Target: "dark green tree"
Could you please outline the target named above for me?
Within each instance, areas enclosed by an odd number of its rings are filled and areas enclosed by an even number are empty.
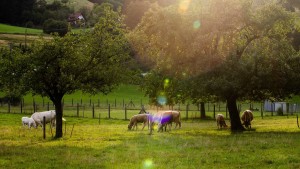
[[[63,37],[55,36],[51,39],[41,39],[32,46],[30,54],[22,56],[24,62],[19,65],[25,64],[26,69],[22,69],[23,73],[18,78],[22,79],[22,84],[27,87],[36,94],[49,97],[55,106],[56,114],[56,138],[62,137],[62,121],[63,113],[62,100],[65,94],[69,94],[79,90],[93,94],[100,93],[107,93],[124,80],[124,78],[127,73],[127,67],[130,60],[129,53],[130,49],[125,36],[125,32],[123,28],[122,19],[119,12],[114,12],[110,6],[105,5],[103,15],[99,18],[99,22],[95,26],[93,31],[74,34],[68,34]]]
[[[295,15],[284,8],[279,4],[272,2],[261,3],[257,1],[248,1],[229,0],[227,1],[209,1],[205,3],[197,1],[198,5],[194,4],[184,4],[162,9],[157,7],[150,10],[144,17],[141,22],[132,33],[131,39],[133,45],[140,55],[151,58],[157,64],[152,67],[179,79],[186,79],[192,83],[189,93],[196,93],[200,96],[190,95],[196,100],[202,100],[210,97],[227,102],[231,123],[231,130],[244,130],[239,117],[239,112],[237,108],[237,101],[246,100],[257,100],[261,101],[270,97],[278,99],[283,99],[293,93],[291,84],[292,76],[291,70],[288,60],[294,60],[298,56],[292,46],[291,41],[287,35],[295,28]]]

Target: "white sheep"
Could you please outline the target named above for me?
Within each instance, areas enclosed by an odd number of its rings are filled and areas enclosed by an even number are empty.
[[[33,126],[35,128],[36,128],[36,124],[34,120],[33,119],[33,118],[26,117],[22,117],[22,122],[23,126],[28,125],[28,128],[31,128]]]
[[[37,126],[39,125],[43,127],[43,119],[45,116],[45,124],[49,123],[53,126],[55,126],[56,113],[55,110],[49,110],[51,111],[36,112],[32,114],[31,119],[32,117],[35,122],[36,122]]]

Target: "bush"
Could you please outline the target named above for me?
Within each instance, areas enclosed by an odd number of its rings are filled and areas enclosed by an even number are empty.
[[[283,109],[282,108],[278,108],[277,111],[277,115],[283,116]]]
[[[60,21],[51,19],[49,19],[45,21],[43,25],[43,32],[47,34],[56,33],[57,33],[61,36],[64,36],[68,31],[68,23],[64,21]]]
[[[2,104],[6,104],[10,103],[12,106],[16,106],[20,105],[21,101],[21,96],[5,96],[0,98],[0,103]]]

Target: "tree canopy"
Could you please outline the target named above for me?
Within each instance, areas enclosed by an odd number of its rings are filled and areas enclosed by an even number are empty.
[[[217,98],[221,100],[227,101],[231,122],[231,126],[232,130],[243,130],[239,117],[239,113],[236,104],[238,100],[261,100],[269,98],[283,99],[294,92],[290,84],[298,79],[292,79],[295,69],[288,62],[291,60],[297,60],[299,56],[292,46],[288,34],[296,28],[296,15],[288,11],[279,3],[272,2],[260,3],[256,1],[246,1],[229,0],[225,1],[187,1],[187,3],[174,5],[166,8],[154,7],[143,17],[142,21],[132,34],[132,44],[140,56],[149,58],[154,64],[154,68],[167,75],[174,77],[178,80],[186,80],[190,82],[191,86],[187,92],[191,92],[194,100],[204,99],[208,97]]]
[[[62,137],[62,118],[63,114],[62,99],[65,94],[69,94],[79,90],[93,94],[100,93],[108,93],[117,85],[123,81],[129,71],[127,66],[131,61],[129,53],[130,49],[125,34],[124,27],[120,13],[113,11],[110,5],[103,4],[103,14],[92,31],[83,32],[76,34],[68,34],[62,37],[55,36],[51,39],[41,39],[33,44],[31,51],[22,55],[22,62],[18,62],[14,63],[17,70],[22,67],[22,73],[17,78],[23,80],[19,85],[25,86],[29,90],[36,94],[49,97],[55,106],[56,114],[56,138]],[[7,76],[11,78],[13,76]]]

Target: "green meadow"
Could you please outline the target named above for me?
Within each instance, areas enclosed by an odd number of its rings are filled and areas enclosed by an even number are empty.
[[[25,33],[30,34],[41,34],[44,32],[42,31],[44,30],[40,29],[24,28],[24,27],[13,26],[5,24],[1,24],[0,22],[0,33],[11,34],[27,34]]]
[[[182,128],[160,133],[154,131],[151,136],[148,129],[141,130],[141,123],[138,127],[138,131],[127,131],[128,120],[119,120],[106,118],[102,119],[67,117],[63,127],[63,138],[59,139],[52,139],[55,129],[51,129],[49,125],[46,126],[46,139],[43,139],[42,127],[35,129],[21,126],[21,120],[22,114],[13,114],[1,113],[0,124],[0,168],[93,168],[122,169],[127,168],[146,169],[150,168],[154,169],[176,168],[180,169],[203,168],[213,169],[234,168],[269,168],[295,169],[300,167],[300,129],[298,129],[296,122],[296,116],[268,116],[263,119],[256,116],[252,123],[252,129],[241,133],[232,133],[227,129],[218,130],[214,120],[188,120],[182,119]],[[225,122],[229,123],[228,118]]]
[[[127,127],[131,116],[138,113],[140,109],[139,102],[144,102],[147,110],[153,113],[157,111],[156,107],[151,107],[146,104],[147,99],[136,85],[122,85],[108,95],[97,95],[93,96],[79,92],[64,97],[64,116],[66,120],[63,124],[63,138],[54,139],[55,128],[50,128],[50,124],[46,126],[46,139],[43,138],[43,131],[41,127],[34,129],[21,125],[21,117],[31,115],[32,110],[20,113],[18,107],[13,107],[11,113],[7,113],[7,105],[1,106],[0,121],[0,168],[87,168],[122,169],[126,168],[139,169],[162,169],[166,168],[191,169],[206,168],[210,169],[237,168],[269,168],[295,169],[300,167],[300,130],[297,125],[297,114],[286,116],[273,116],[265,111],[262,119],[260,111],[254,111],[254,119],[252,123],[252,129],[238,133],[233,133],[228,129],[219,130],[213,117],[212,107],[206,109],[208,118],[204,120],[199,118],[200,114],[194,106],[190,112],[187,120],[185,106],[181,107],[182,128],[164,132],[156,132],[157,126],[151,136],[147,127],[141,131],[142,124],[138,124],[138,130],[128,131]],[[23,98],[26,105],[31,106],[33,99],[37,102],[39,110],[45,110],[41,102],[48,102],[47,98],[28,94]],[[132,101],[136,107],[128,108],[125,120],[125,111],[122,107],[123,99],[125,103]],[[90,105],[91,100],[95,105],[100,97],[100,107],[95,106],[95,118],[92,117],[92,109]],[[71,100],[78,105],[83,100],[77,117],[77,106],[71,106]],[[107,103],[112,104],[111,117],[108,117]],[[220,109],[216,107],[217,113],[226,113],[222,104]],[[249,104],[242,104],[242,109],[246,109]],[[117,99],[117,108],[114,108],[114,104]],[[228,117],[225,123],[230,124]],[[259,108],[259,104],[253,105]]]

